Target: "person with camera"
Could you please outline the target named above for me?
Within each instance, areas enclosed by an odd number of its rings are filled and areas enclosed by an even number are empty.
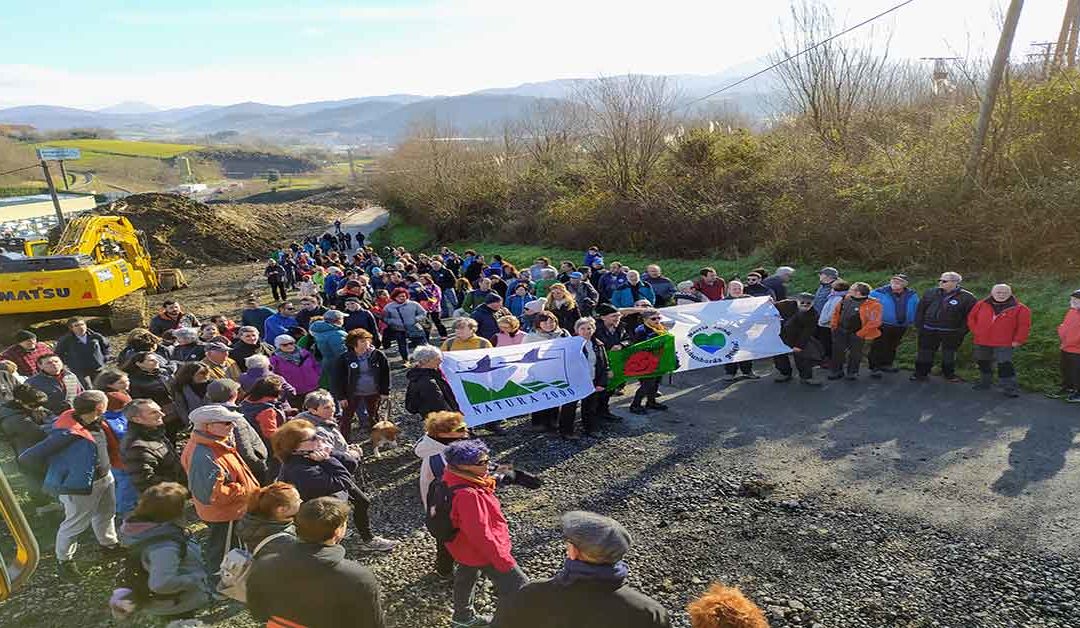
[[[492,618],[476,614],[473,603],[475,587],[482,572],[492,581],[500,599],[519,591],[529,580],[512,555],[512,546],[508,526],[499,501],[494,493],[496,482],[489,469],[490,452],[486,444],[479,440],[460,440],[448,446],[442,453],[447,465],[442,479],[453,492],[450,519],[457,532],[445,545],[457,566],[454,578],[452,628],[466,628],[488,626]]]

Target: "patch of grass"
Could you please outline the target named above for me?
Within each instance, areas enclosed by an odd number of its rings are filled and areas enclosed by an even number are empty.
[[[1028,390],[1046,392],[1057,390],[1060,384],[1059,363],[1059,343],[1056,329],[1066,310],[1072,285],[1080,285],[1080,278],[1021,273],[1010,276],[991,275],[968,269],[958,269],[965,276],[964,287],[981,299],[986,298],[992,285],[1003,282],[1011,284],[1018,299],[1032,310],[1032,329],[1028,342],[1016,352],[1014,360],[1021,384]],[[814,292],[818,284],[817,269],[832,261],[774,261],[761,254],[733,260],[714,258],[659,258],[640,253],[605,251],[604,262],[618,261],[642,271],[647,264],[657,263],[674,282],[696,278],[702,266],[713,266],[723,278],[744,277],[750,269],[761,266],[771,270],[778,264],[789,264],[798,268],[789,295],[803,291]],[[487,241],[461,241],[445,244],[460,253],[467,249],[473,249],[489,258],[497,253],[520,269],[528,267],[539,256],[548,257],[556,267],[564,259],[582,265],[584,251],[538,245]],[[405,246],[409,251],[429,250],[442,245],[433,242],[430,234],[421,227],[405,224],[398,214],[392,214],[388,225],[373,235],[372,240],[379,246]],[[875,288],[887,283],[893,272],[840,266],[841,275],[848,281],[865,281]],[[959,354],[960,375],[970,380],[977,377],[977,370],[971,358],[971,338],[970,333]],[[913,368],[916,334],[909,329],[900,348],[899,357],[900,367]],[[912,288],[920,293],[935,286],[938,274],[916,273],[912,269]]]
[[[62,140],[46,142],[36,145],[36,147],[44,146],[77,148],[86,151],[110,155],[116,155],[140,157],[149,157],[161,159],[171,158],[202,147],[197,145],[121,140],[83,139],[81,140]]]

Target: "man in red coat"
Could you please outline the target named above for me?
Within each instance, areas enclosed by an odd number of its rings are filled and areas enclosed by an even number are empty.
[[[24,377],[29,377],[37,373],[38,369],[37,362],[40,357],[54,353],[48,345],[39,341],[34,333],[26,330],[19,330],[14,337],[15,343],[3,351],[0,358],[16,363],[18,373]]]
[[[991,289],[990,296],[976,303],[968,315],[968,326],[972,333],[974,346],[973,356],[980,369],[980,381],[973,386],[978,390],[989,390],[993,384],[993,367],[997,362],[999,383],[1004,394],[1009,397],[1019,396],[1016,374],[1012,361],[1013,351],[1027,341],[1031,325],[1031,313],[1028,307],[1018,301],[1007,284],[997,284]]]
[[[443,452],[448,468],[444,471],[443,480],[453,492],[450,519],[457,533],[445,546],[457,564],[454,580],[452,628],[488,626],[492,618],[476,614],[473,605],[473,593],[481,572],[494,582],[498,597],[502,598],[519,591],[529,580],[513,558],[509,531],[498,500],[494,494],[496,480],[489,475],[489,449],[483,442],[475,439],[454,442]]]

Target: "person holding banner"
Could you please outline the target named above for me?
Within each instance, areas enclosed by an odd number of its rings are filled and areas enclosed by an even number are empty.
[[[556,314],[548,310],[543,310],[536,317],[536,329],[526,335],[524,344],[542,342],[559,338],[565,338],[571,336],[568,331],[560,327]],[[555,431],[563,406],[554,407],[531,412],[531,430],[536,431]],[[576,410],[576,402],[570,409],[571,413]]]
[[[780,336],[782,341],[792,348],[792,354],[775,355],[774,364],[780,375],[773,380],[778,383],[786,383],[793,379],[792,359],[799,374],[801,383],[812,386],[821,386],[820,382],[813,380],[813,367],[822,358],[822,349],[820,343],[815,337],[817,326],[818,314],[813,305],[814,295],[808,292],[802,292],[794,299],[785,299],[774,304],[783,319]]]
[[[441,373],[442,352],[434,346],[422,345],[413,352],[412,359],[414,366],[406,372],[407,386],[404,405],[408,412],[424,417],[434,411],[459,411],[459,406],[449,385]]]
[[[668,410],[667,406],[657,401],[660,377],[639,378],[639,386],[635,394],[629,409],[634,414],[644,414],[649,410]],[[661,313],[655,309],[649,309],[642,312],[642,324],[636,327],[633,334],[633,342],[642,342],[658,336],[669,335],[670,333],[662,323]],[[644,406],[641,401],[645,401]]]
[[[593,392],[581,401],[581,417],[583,425],[583,434],[588,437],[597,437],[601,410],[601,396],[606,389],[609,378],[609,361],[603,344],[595,338],[596,324],[593,318],[583,318],[574,323],[575,334],[585,340],[582,349],[593,375]],[[578,403],[574,401],[563,405],[559,409],[559,433],[563,438],[574,440],[578,438],[574,433],[574,421]]]
[[[753,370],[753,361],[742,361],[729,363],[724,365],[725,373],[723,380],[729,382],[735,382],[738,378],[738,373],[741,372],[743,377],[749,379],[760,379],[761,376],[756,374]],[[729,300],[745,298],[751,297],[744,292],[744,284],[740,281],[735,279],[727,284],[727,294],[722,300]]]
[[[629,345],[630,341],[629,335],[625,327],[622,323],[622,315],[620,311],[610,304],[600,304],[594,309],[600,321],[594,336],[604,347],[607,352],[617,350]],[[611,413],[609,405],[613,391],[605,390],[598,393],[599,415],[601,419],[611,421],[619,421],[623,418]]]

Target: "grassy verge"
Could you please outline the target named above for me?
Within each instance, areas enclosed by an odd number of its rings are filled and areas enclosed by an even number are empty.
[[[1016,353],[1015,361],[1020,382],[1027,390],[1047,392],[1057,389],[1060,381],[1058,365],[1059,347],[1056,329],[1068,304],[1068,295],[1080,282],[1077,278],[1018,273],[1007,277],[986,274],[970,269],[958,269],[965,277],[964,286],[979,298],[985,298],[993,284],[1003,282],[1011,284],[1017,297],[1032,310],[1033,325],[1029,342]],[[701,258],[658,258],[640,253],[606,251],[605,262],[619,261],[641,271],[649,263],[659,264],[666,275],[676,282],[696,277],[701,266],[713,266],[722,277],[743,276],[752,268],[761,266],[772,269],[779,263],[791,264],[797,268],[792,292],[813,291],[817,288],[817,268],[834,263],[826,260],[790,262],[786,260],[778,262],[761,255],[732,260]],[[557,266],[560,260],[569,260],[581,265],[584,251],[536,245],[487,241],[463,241],[445,244],[459,252],[471,248],[488,256],[498,253],[519,268],[528,267],[537,256],[546,256]],[[423,228],[406,224],[394,213],[387,226],[372,237],[377,246],[403,246],[412,251],[431,249],[438,245]],[[872,270],[861,268],[841,267],[842,276],[849,281],[864,281],[875,287],[885,284],[894,271]],[[906,368],[914,366],[915,335],[909,330],[899,352],[900,365]],[[968,380],[977,376],[975,366],[971,359],[971,342],[969,338],[960,352],[960,373]],[[912,274],[912,287],[920,293],[936,285],[936,275],[924,274]]]

